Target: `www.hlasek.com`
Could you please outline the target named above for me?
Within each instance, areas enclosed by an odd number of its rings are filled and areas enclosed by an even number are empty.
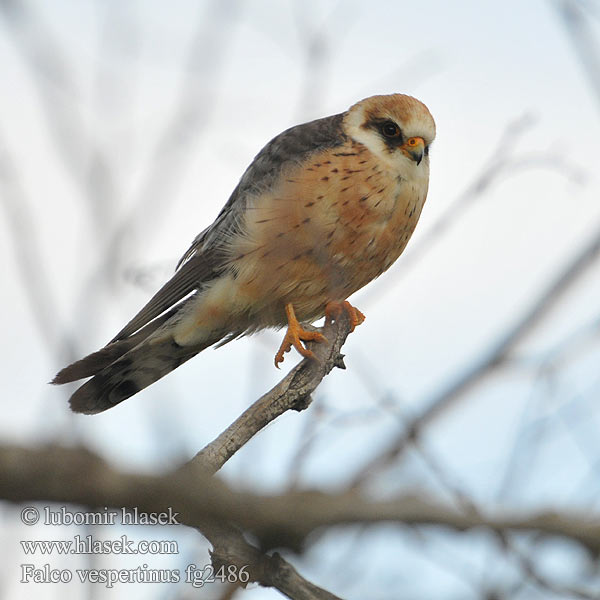
[[[53,554],[67,555],[72,554],[178,554],[178,543],[174,540],[141,540],[137,542],[122,534],[118,539],[106,540],[94,539],[91,534],[84,537],[76,535],[70,540],[22,540],[20,543],[25,554],[30,555],[38,553],[46,555]]]

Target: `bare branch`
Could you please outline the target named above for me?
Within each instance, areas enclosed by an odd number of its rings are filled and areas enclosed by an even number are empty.
[[[180,469],[182,473],[191,473],[194,479],[197,473],[213,474],[250,439],[269,423],[288,410],[302,410],[308,407],[312,400],[310,396],[325,376],[336,366],[344,367],[340,350],[350,330],[350,321],[344,312],[335,322],[326,322],[322,331],[327,339],[327,343],[311,343],[310,347],[319,362],[305,359],[298,365],[277,385],[259,399],[223,432]],[[219,564],[232,564],[240,567],[252,564],[258,581],[263,585],[272,586],[292,598],[335,600],[335,596],[311,583],[298,574],[294,567],[278,555],[268,556],[247,542],[240,531],[231,525],[210,523],[198,528],[214,547],[211,556],[214,566],[218,569]]]
[[[399,455],[410,441],[420,434],[421,430],[441,415],[460,398],[470,391],[495,368],[504,362],[517,343],[533,330],[558,303],[568,289],[582,276],[600,255],[600,225],[577,253],[559,272],[550,282],[531,305],[492,345],[488,350],[481,353],[480,357],[471,361],[466,369],[450,384],[429,400],[425,409],[410,422],[403,433],[385,450],[374,458],[358,473],[353,482],[353,486],[360,486],[373,470],[388,464]]]
[[[131,235],[132,231],[143,229],[145,236],[151,235],[151,228],[161,223],[160,217],[166,205],[164,199],[172,195],[188,162],[193,155],[190,148],[200,140],[201,134],[210,121],[211,113],[216,104],[218,83],[223,71],[222,66],[236,30],[231,25],[239,12],[240,4],[238,0],[211,0],[198,18],[198,29],[193,36],[182,77],[176,105],[159,136],[148,162],[146,173],[132,206],[124,217],[107,236],[107,242],[103,254],[104,260],[98,270],[101,274],[123,254],[123,244]]]
[[[582,3],[571,0],[555,0],[554,4],[573,45],[579,60],[586,73],[590,86],[600,106],[600,49],[597,36],[592,29],[586,17]]]
[[[117,189],[108,154],[86,128],[80,105],[81,94],[69,56],[36,12],[30,8],[29,3],[4,0],[0,2],[0,11],[8,25],[8,31],[13,37],[16,47],[21,53],[32,75],[32,81],[36,88],[52,141],[65,167],[65,173],[72,177],[83,193],[83,197],[89,201],[90,224],[96,232],[109,220],[110,210]]]
[[[3,137],[0,134],[0,193],[0,205],[5,212],[7,224],[19,275],[25,295],[29,303],[32,315],[43,341],[52,357],[60,356],[67,360],[73,360],[76,356],[74,344],[69,338],[61,335],[56,323],[58,313],[56,297],[44,264],[44,255],[39,245],[32,204],[23,186],[16,167]]]
[[[211,555],[213,565],[235,565],[239,568],[245,565],[252,565],[253,575],[258,583],[266,587],[273,587],[294,600],[341,600],[340,598],[304,579],[290,563],[286,561],[276,552],[271,555],[267,555],[247,543],[243,537],[238,531],[231,528],[228,533],[221,530],[217,537],[217,542]]]
[[[428,229],[410,244],[400,260],[402,267],[393,279],[381,279],[371,284],[361,296],[361,305],[366,305],[379,300],[394,287],[390,284],[397,282],[399,278],[404,276],[423,259],[452,227],[461,220],[468,211],[485,198],[486,194],[501,181],[531,169],[550,169],[559,173],[571,181],[579,183],[585,180],[585,174],[578,166],[567,161],[562,156],[547,152],[523,156],[514,154],[515,143],[535,124],[535,119],[529,114],[525,113],[507,124],[495,148],[483,167],[465,189],[449,203],[444,211]]]
[[[86,506],[137,507],[141,512],[156,513],[165,512],[169,507],[176,512],[178,522],[195,527],[207,523],[234,523],[258,537],[264,548],[286,547],[299,551],[310,534],[324,527],[353,524],[371,524],[385,522],[441,526],[460,531],[484,527],[496,531],[534,531],[575,541],[594,553],[600,552],[600,515],[548,511],[528,514],[468,514],[432,501],[424,495],[404,495],[388,500],[369,500],[354,492],[327,494],[319,492],[295,492],[274,496],[266,496],[232,490],[222,482],[198,471],[191,478],[189,470],[180,470],[160,476],[126,473],[115,469],[95,455],[83,449],[52,446],[34,450],[10,446],[0,447],[0,497],[13,502],[34,501],[64,502]],[[253,580],[259,581],[260,574],[250,572]]]
[[[540,574],[532,557],[522,550],[513,540],[509,532],[505,530],[494,530],[503,550],[516,561],[524,576],[528,578],[544,589],[556,594],[569,594],[573,597],[590,600],[596,596],[582,589],[570,588],[559,586]],[[449,492],[463,512],[477,516],[483,519],[483,511],[460,485],[451,478],[447,468],[443,468],[430,450],[425,448],[418,438],[414,443],[414,448],[419,453],[435,476],[439,483]]]
[[[197,473],[213,474],[250,439],[270,422],[288,410],[302,410],[308,407],[312,400],[310,395],[334,366],[343,367],[343,359],[340,350],[350,330],[350,321],[344,312],[334,323],[326,322],[322,331],[327,339],[327,343],[311,343],[310,347],[319,362],[305,359],[298,365],[278,384],[258,400],[223,432],[180,469],[184,473],[191,473],[195,479]],[[235,565],[239,568],[252,564],[257,579],[262,585],[274,587],[291,598],[297,599],[336,600],[336,596],[316,586],[301,576],[294,567],[277,554],[269,556],[247,542],[240,531],[231,525],[211,523],[198,528],[214,547],[211,557],[216,570],[220,564]]]
[[[305,359],[298,365],[279,383],[251,406],[222,433],[196,455],[188,465],[200,465],[211,472],[216,471],[251,438],[268,424],[285,412],[291,409],[299,411],[308,407],[312,400],[310,396],[325,376],[335,367],[345,368],[340,351],[350,331],[350,322],[345,312],[336,322],[326,322],[322,331],[328,341],[324,343],[311,343],[310,348],[317,357],[317,361]]]

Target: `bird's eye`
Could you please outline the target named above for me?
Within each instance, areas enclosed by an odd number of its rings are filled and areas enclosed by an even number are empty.
[[[398,125],[392,121],[385,121],[381,126],[381,132],[385,137],[390,138],[396,138],[401,135],[401,131]]]

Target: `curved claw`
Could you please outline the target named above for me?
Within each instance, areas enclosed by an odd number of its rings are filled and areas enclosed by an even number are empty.
[[[344,311],[350,316],[351,326],[350,332],[353,332],[356,326],[361,324],[366,318],[364,314],[346,300],[339,302],[332,301],[327,304],[325,310],[326,318],[329,323],[336,320]]]
[[[317,359],[314,353],[305,347],[301,341],[309,341],[326,342],[327,340],[321,333],[314,331],[307,331],[302,328],[295,315],[292,303],[287,303],[285,309],[288,323],[288,327],[286,333],[274,360],[276,368],[279,368],[279,363],[283,362],[284,358],[284,354],[291,350],[292,346],[305,358]]]

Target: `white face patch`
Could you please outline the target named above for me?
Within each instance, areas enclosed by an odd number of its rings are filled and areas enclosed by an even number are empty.
[[[381,164],[386,166],[404,179],[428,179],[429,174],[428,157],[424,157],[422,163],[418,165],[398,148],[392,151],[381,137],[378,132],[371,128],[363,127],[366,120],[364,107],[356,106],[347,114],[345,121],[345,132],[356,141],[364,145],[377,159]],[[420,136],[427,140],[431,139],[432,134],[429,127],[422,128],[411,123],[411,126],[403,130],[405,137]],[[390,116],[382,115],[383,119],[395,120]],[[401,129],[404,123],[399,123]],[[426,130],[425,135],[421,129]]]
[[[351,138],[367,147],[369,151],[384,162],[387,156],[389,161],[389,153],[386,145],[377,133],[372,130],[363,128],[365,120],[364,109],[356,107],[355,109],[350,111],[346,117],[345,122],[345,131]]]

